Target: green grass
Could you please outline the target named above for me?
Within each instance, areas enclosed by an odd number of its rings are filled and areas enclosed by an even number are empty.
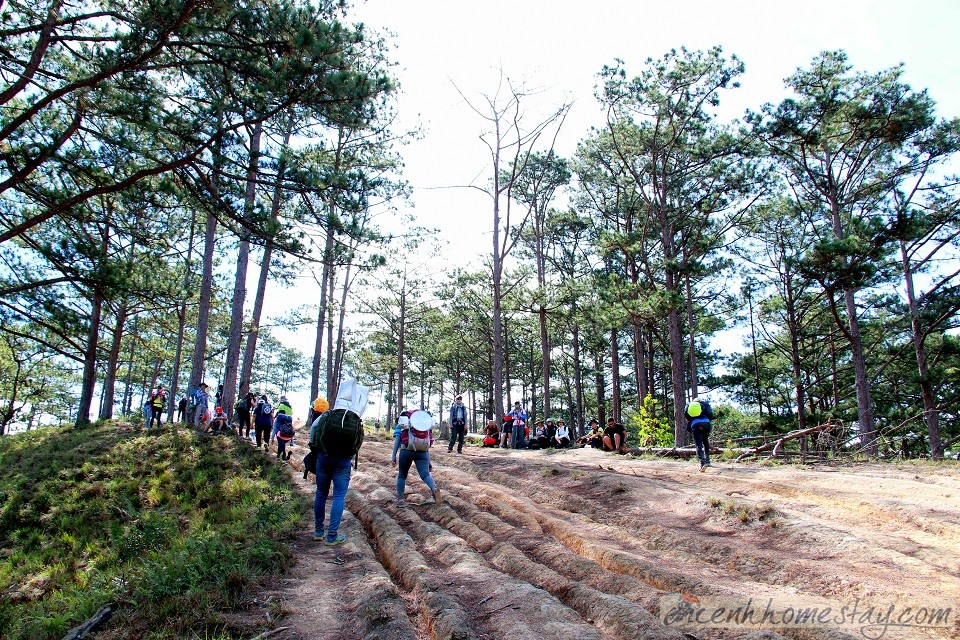
[[[45,429],[0,438],[0,608],[0,637],[10,640],[58,638],[103,607],[111,604],[116,614],[97,636],[101,638],[213,637],[223,634],[222,613],[239,608],[244,593],[267,574],[285,569],[291,559],[284,540],[301,525],[308,504],[279,465],[238,440],[227,437],[204,437],[182,429],[177,440],[169,430],[155,435],[127,425],[112,423],[83,430]]]

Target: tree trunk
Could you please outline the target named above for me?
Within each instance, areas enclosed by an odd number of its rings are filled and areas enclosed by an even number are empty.
[[[192,392],[203,380],[208,327],[213,285],[213,262],[217,224],[217,220],[213,213],[208,213],[205,227],[204,249],[199,306],[191,374],[188,387]]]
[[[610,335],[611,386],[611,414],[618,423],[621,421],[621,403],[619,363],[619,345],[618,330],[612,327]]]
[[[234,404],[235,399],[234,391],[237,387],[241,343],[242,339],[247,273],[249,260],[250,244],[246,232],[242,231],[242,236],[239,243],[228,342],[223,380],[223,390],[222,405],[229,416]],[[244,203],[244,217],[249,220],[252,216],[256,200],[256,192],[262,131],[262,123],[258,122],[250,135],[249,154]]]
[[[642,405],[643,401],[649,392],[649,383],[647,377],[647,371],[644,359],[645,346],[643,333],[639,317],[634,316],[632,319],[633,343],[634,367],[635,378],[637,382],[638,396],[638,405]]]
[[[125,415],[132,413],[132,370],[135,353],[135,348],[138,335],[138,317],[134,316],[134,327],[130,337],[130,346],[129,357],[127,363],[127,370],[124,383],[124,395],[121,406],[121,413]]]
[[[181,293],[181,302],[177,311],[178,319],[178,331],[173,369],[171,382],[170,399],[168,410],[168,423],[173,424],[175,410],[179,393],[180,371],[182,363],[182,355],[185,333],[187,310],[187,301],[189,297],[189,289],[190,285],[192,253],[194,244],[196,221],[195,213],[191,220],[187,254],[185,259],[183,289]],[[178,433],[174,428],[174,436]]]
[[[603,368],[603,359],[602,350],[599,349],[594,352],[594,358],[595,372],[594,370],[596,392],[597,410],[597,417],[601,426],[605,425],[605,380]]]
[[[122,340],[127,313],[127,304],[125,300],[120,305],[116,314],[116,321],[112,336],[112,341],[107,363],[103,386],[103,391],[99,415],[99,419],[108,420],[113,418],[113,409],[115,394],[115,388]]]
[[[103,295],[98,288],[94,288],[92,293],[88,333],[85,347],[83,372],[80,397],[75,426],[80,429],[90,426],[90,413],[96,381],[96,368],[98,341],[103,302]]]
[[[249,391],[253,365],[259,333],[260,324],[273,249],[272,239],[267,239],[264,249],[255,300],[251,315],[249,331],[245,345],[238,390],[240,397],[244,397]],[[291,135],[293,123],[291,119],[285,131],[278,162],[276,182],[272,196],[270,218],[272,222],[277,220],[282,202],[283,185],[286,163],[286,153]]]
[[[345,268],[338,322],[335,363],[334,372],[334,380],[337,387],[342,379],[342,372],[344,345],[345,318],[348,293],[351,285],[350,278],[351,264],[348,263]]]
[[[572,334],[573,350],[573,372],[576,403],[576,413],[577,427],[582,431],[578,434],[582,436],[585,431],[585,415],[584,396],[580,348],[579,327],[574,323]]]
[[[915,293],[912,267],[905,244],[901,241],[900,246],[906,292],[911,321],[911,332],[917,363],[921,393],[924,409],[924,420],[927,428],[931,459],[938,460],[943,459],[943,448],[941,444],[941,436],[939,424],[939,418],[934,391],[930,382],[927,353],[925,347],[923,332],[920,319],[919,309]]]
[[[689,338],[689,374],[691,398],[698,398],[698,377],[696,347],[696,339],[694,318],[692,293],[689,276],[684,275],[685,285],[686,307]],[[684,259],[686,262],[686,255]]]

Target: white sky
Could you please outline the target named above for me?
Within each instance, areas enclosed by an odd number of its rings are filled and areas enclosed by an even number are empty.
[[[495,91],[499,67],[510,78],[544,90],[540,104],[528,103],[531,111],[551,109],[568,99],[575,103],[559,139],[558,154],[569,157],[590,127],[602,122],[593,92],[597,73],[616,58],[624,59],[628,74],[638,75],[648,57],[658,58],[671,48],[705,49],[721,44],[726,55],[736,54],[746,65],[740,88],[721,95],[724,119],[732,119],[767,102],[778,102],[783,96],[782,80],[823,50],[844,49],[856,71],[875,72],[905,62],[905,80],[915,89],[928,89],[944,117],[960,116],[960,89],[957,85],[960,54],[956,30],[960,24],[960,1],[915,0],[911,1],[811,0],[801,3],[772,0],[579,1],[517,0],[452,1],[446,0],[371,0],[357,3],[351,16],[376,31],[389,30],[400,88],[398,103],[401,129],[423,124],[424,136],[403,149],[405,177],[413,186],[412,211],[422,225],[440,229],[443,246],[436,258],[443,267],[478,267],[490,250],[491,217],[489,201],[476,190],[455,187],[472,183],[483,186],[489,181],[489,157],[478,137],[485,125],[456,92],[454,84],[471,100]],[[305,353],[312,353],[312,329],[295,338]]]

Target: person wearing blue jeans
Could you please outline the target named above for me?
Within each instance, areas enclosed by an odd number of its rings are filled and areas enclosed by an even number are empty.
[[[526,440],[525,436],[526,424],[528,417],[527,413],[523,411],[520,402],[514,402],[514,410],[507,414],[513,416],[513,421],[511,447],[515,449],[519,449],[526,448]]]
[[[316,478],[317,488],[314,505],[315,525],[315,540],[324,539],[326,546],[333,546],[341,544],[345,541],[345,536],[339,531],[351,474],[352,458],[338,458],[325,455],[322,451],[316,451]],[[332,482],[333,492],[328,527],[324,536],[324,521],[327,499]]]
[[[709,435],[711,431],[713,414],[711,404],[705,399],[699,400],[695,399],[686,405],[684,413],[687,423],[687,431],[692,433],[700,463],[700,472],[704,472],[710,465],[710,452]]]
[[[432,499],[427,502],[440,503],[440,498],[436,484],[431,474],[432,467],[428,451],[416,451],[402,448],[399,452],[399,463],[397,459],[392,460],[393,466],[398,466],[398,473],[396,487],[398,505],[404,505],[405,484],[411,464],[415,464],[418,474],[431,491]]]

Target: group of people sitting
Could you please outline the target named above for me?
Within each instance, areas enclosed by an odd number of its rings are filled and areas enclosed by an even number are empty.
[[[540,449],[570,447],[572,442],[571,435],[564,419],[548,418],[544,421],[536,423],[532,435],[525,421],[525,413],[522,418],[517,416],[518,406],[513,411],[505,416],[500,426],[493,419],[487,422],[482,443],[484,447]],[[610,416],[605,429],[600,429],[599,421],[593,418],[589,422],[590,431],[575,441],[579,447],[589,447],[622,453],[626,452],[627,434],[623,425]]]
[[[589,447],[601,449],[605,451],[615,451],[619,453],[627,453],[626,445],[627,435],[625,428],[612,417],[607,417],[607,427],[601,430],[598,419],[591,419],[588,424],[590,430],[577,440],[577,444],[581,447]]]

